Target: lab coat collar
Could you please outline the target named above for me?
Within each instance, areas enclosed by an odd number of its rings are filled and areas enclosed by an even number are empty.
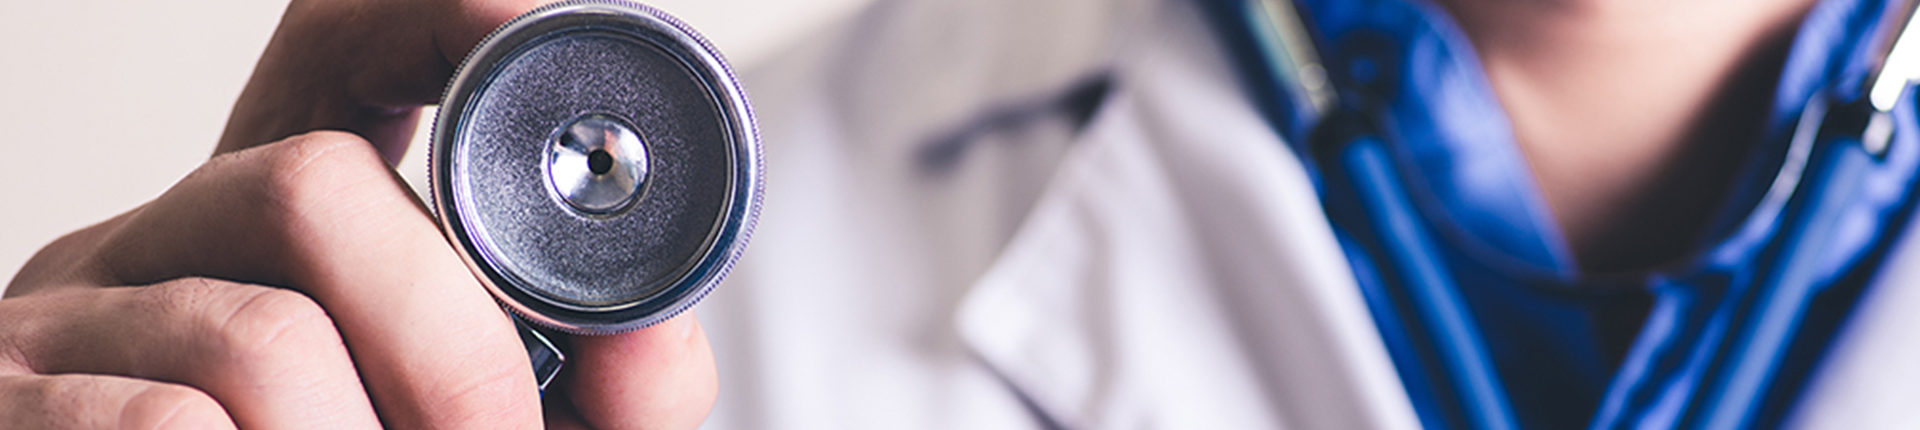
[[[1145,24],[1116,67],[1114,92],[1092,119],[1001,256],[970,291],[955,319],[961,336],[974,353],[1052,422],[1068,428],[1155,427],[1182,428],[1415,428],[1418,424],[1303,169],[1251,106],[1196,10],[1187,2],[1168,2]]]

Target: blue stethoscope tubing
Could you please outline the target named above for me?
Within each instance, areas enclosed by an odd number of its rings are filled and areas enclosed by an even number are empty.
[[[1267,113],[1277,129],[1304,124],[1311,167],[1323,195],[1334,189],[1352,198],[1323,198],[1330,221],[1357,242],[1354,246],[1373,273],[1355,276],[1376,279],[1395,297],[1368,297],[1370,307],[1403,310],[1400,316],[1378,320],[1382,331],[1425,341],[1416,348],[1434,362],[1446,381],[1436,394],[1452,398],[1466,428],[1509,429],[1520,427],[1490,354],[1439,249],[1438,238],[1410,194],[1388,141],[1362,101],[1332,90],[1304,22],[1289,0],[1220,0],[1227,18],[1242,20],[1251,41],[1240,47],[1267,76],[1254,87],[1292,102]],[[1830,252],[1847,203],[1859,197],[1868,173],[1882,161],[1892,132],[1890,112],[1909,84],[1920,43],[1908,40],[1916,2],[1907,2],[1892,14],[1879,66],[1855,100],[1836,103],[1841,92],[1817,95],[1806,105],[1795,127],[1788,151],[1804,155],[1797,166],[1792,159],[1781,173],[1792,187],[1779,220],[1778,234],[1763,251],[1758,280],[1741,294],[1727,294],[1713,311],[1724,322],[1701,385],[1676,423],[1685,428],[1732,429],[1749,427],[1814,295],[1830,280],[1821,279],[1820,264]],[[1628,425],[1622,422],[1594,422],[1596,428]],[[1441,424],[1423,416],[1429,426]]]
[[[1397,185],[1403,183],[1387,142],[1374,134],[1355,110],[1343,110],[1321,123],[1313,135],[1315,151],[1328,158],[1319,164],[1337,167],[1323,177],[1327,187],[1349,191],[1358,198],[1326,202],[1347,207],[1328,208],[1329,213],[1371,214],[1363,217],[1329,217],[1337,221],[1352,220],[1364,225],[1341,225],[1347,229],[1363,229],[1377,239],[1359,241],[1373,262],[1381,282],[1403,286],[1399,294],[1417,322],[1426,329],[1427,348],[1451,381],[1455,397],[1470,428],[1501,430],[1517,428],[1507,397],[1479,330],[1446,265],[1440,259],[1435,238],[1408,195]],[[1394,330],[1407,334],[1411,328],[1403,325]],[[1391,303],[1369,304],[1373,306],[1396,307]],[[1376,297],[1369,300],[1393,301]]]
[[[1766,269],[1748,297],[1752,304],[1725,303],[1715,311],[1734,314],[1737,326],[1729,328],[1723,349],[1708,368],[1718,370],[1700,389],[1701,396],[1687,418],[1679,421],[1683,426],[1708,429],[1734,429],[1748,427],[1774,374],[1815,294],[1827,283],[1819,275],[1818,263],[1831,252],[1846,202],[1855,200],[1864,186],[1866,175],[1881,160],[1888,135],[1877,135],[1870,129],[1888,124],[1891,115],[1873,108],[1865,99],[1829,109],[1823,98],[1816,98],[1803,113],[1803,118],[1822,118],[1816,122],[1802,121],[1798,127],[1817,127],[1813,130],[1796,129],[1793,145],[1812,145],[1802,178],[1782,214],[1780,236],[1771,247],[1772,257],[1764,260]],[[1741,300],[1743,295],[1729,295],[1725,300]]]

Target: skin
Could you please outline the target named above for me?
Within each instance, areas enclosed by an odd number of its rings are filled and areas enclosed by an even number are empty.
[[[1774,85],[1789,42],[1812,0],[1441,0],[1472,41],[1495,90],[1510,117],[1516,135],[1541,190],[1582,267],[1595,273],[1640,272],[1674,262],[1691,252],[1721,200],[1700,197],[1727,195],[1740,161],[1758,139],[1759,125],[1770,108]]]
[[[542,407],[512,328],[439,235],[421,204],[406,192],[389,167],[403,153],[421,105],[433,102],[458,60],[490,29],[534,5],[525,1],[298,1],[293,2],[238,102],[214,158],[155,201],[52,243],[23,268],[0,302],[0,428],[186,428],[533,427],[684,428],[696,425],[711,407],[716,385],[710,349],[696,321],[689,317],[621,336],[574,338],[569,372]],[[1476,46],[1551,208],[1584,267],[1601,271],[1637,271],[1673,259],[1716,202],[1686,197],[1723,194],[1746,141],[1772,78],[1779,62],[1788,36],[1809,0],[1587,1],[1445,0]]]
[[[538,396],[528,361],[509,321],[442,237],[428,213],[392,170],[417,120],[419,106],[434,101],[457,63],[487,32],[536,4],[520,1],[419,1],[297,0],[293,1],[238,102],[214,157],[154,201],[48,244],[17,274],[0,301],[0,428],[568,428],[692,428],[710,411],[718,387],[706,333],[690,315],[626,334],[571,338],[570,366],[544,400]]]

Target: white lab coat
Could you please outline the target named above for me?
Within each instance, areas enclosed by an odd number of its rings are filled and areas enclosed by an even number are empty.
[[[1299,162],[1259,118],[1199,10],[1185,0],[906,0],[883,2],[744,75],[766,143],[768,175],[765,209],[749,250],[729,279],[697,311],[714,343],[722,386],[710,428],[1413,428],[1419,425]],[[1920,423],[1920,339],[1902,334],[1920,321],[1920,292],[1910,288],[1872,288],[1811,387],[1793,422],[1823,429],[1844,423]],[[945,162],[931,161],[924,148],[1011,110],[1040,105],[1079,83],[1105,78],[1113,86],[1079,130],[1070,115],[1031,115],[977,135]],[[1887,272],[1891,285],[1914,285],[1920,274],[1920,249],[1906,239]]]

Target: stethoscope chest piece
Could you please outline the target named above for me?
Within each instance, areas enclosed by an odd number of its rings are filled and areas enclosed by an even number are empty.
[[[664,321],[693,305],[717,284],[741,253],[757,217],[762,186],[760,146],[750,110],[741,87],[717,51],[685,25],[652,8],[614,0],[569,1],[544,7],[512,20],[484,40],[460,66],[442,101],[433,132],[430,168],[435,213],[448,237],[495,298],[517,315],[540,326],[577,334],[604,334],[636,329]]]

